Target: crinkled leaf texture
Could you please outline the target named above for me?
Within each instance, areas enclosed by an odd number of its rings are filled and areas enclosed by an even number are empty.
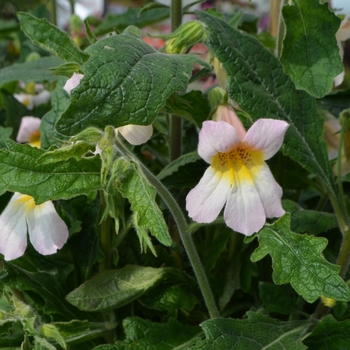
[[[313,330],[311,334],[304,340],[304,344],[307,345],[309,350],[318,350],[341,349],[348,349],[350,342],[350,319],[338,322],[332,315],[328,315],[320,321]]]
[[[137,317],[130,317],[123,320],[123,325],[126,339],[122,341],[118,341],[113,345],[102,345],[93,349],[96,350],[125,350],[129,349],[142,350],[148,349],[157,350],[166,350],[181,349],[186,350],[195,342],[202,333],[199,327],[192,327],[181,324],[176,320],[171,318],[166,324],[157,323]]]
[[[115,309],[125,305],[135,300],[148,291],[153,288],[174,270],[170,268],[155,268],[131,265],[128,265],[121,269],[105,271],[95,276],[67,295],[66,300],[81,310],[88,311],[101,311],[111,309]]]
[[[298,162],[310,172],[320,177],[330,191],[336,192],[332,172],[329,164],[325,142],[323,136],[323,120],[317,112],[315,99],[304,91],[296,90],[293,81],[283,72],[283,68],[277,58],[252,36],[236,30],[223,20],[212,16],[204,12],[198,12],[199,17],[208,27],[210,33],[206,43],[213,52],[222,63],[228,78],[228,83],[227,87],[230,97],[238,103],[242,109],[249,113],[253,120],[257,120],[261,118],[283,119],[290,124],[285,137],[285,143],[281,150],[287,155]]]
[[[289,350],[302,350],[307,348],[302,344],[301,339],[304,332],[306,331],[310,324],[308,321],[300,321],[284,322],[251,311],[247,313],[248,318],[242,320],[218,318],[203,322],[201,325],[207,339],[193,346],[188,349],[221,350],[243,350],[252,349],[256,350],[263,349],[278,350],[282,349]]]
[[[26,35],[31,39],[33,43],[51,52],[66,61],[71,62],[75,62],[81,64],[87,60],[89,56],[88,54],[80,50],[74,41],[68,34],[52,24],[47,20],[37,18],[28,13],[22,12],[18,12],[18,17],[21,23],[21,28]]]
[[[33,197],[37,205],[49,200],[72,198],[81,194],[87,194],[94,190],[101,189],[100,175],[101,161],[99,156],[88,158],[83,158],[78,161],[73,158],[51,164],[49,163],[41,163],[39,157],[46,153],[45,151],[28,145],[21,145],[9,140],[7,143],[7,149],[0,149],[0,192],[5,190],[29,195]]]
[[[284,22],[286,27],[286,34],[283,43],[283,49],[281,57],[281,62],[284,67],[284,71],[290,76],[298,89],[303,89],[313,96],[319,98],[323,97],[331,90],[334,78],[342,72],[343,68],[335,35],[340,25],[340,19],[334,13],[330,11],[328,3],[320,4],[320,0],[294,0],[291,5],[284,6],[282,10]]]
[[[104,129],[107,124],[117,127],[129,124],[150,125],[156,117],[159,110],[165,105],[166,101],[173,92],[184,92],[188,84],[194,63],[199,63],[206,66],[206,62],[193,55],[167,55],[159,52],[147,44],[139,37],[129,32],[105,38],[88,47],[87,52],[92,56],[81,68],[85,75],[78,86],[71,93],[71,103],[56,125],[56,129],[64,135],[73,135],[90,126],[98,127]]]
[[[254,237],[258,237],[260,245],[254,252],[251,257],[252,262],[259,261],[268,254],[272,257],[273,279],[276,284],[284,284],[289,282],[297,292],[307,301],[311,303],[315,301],[318,297],[323,296],[341,301],[346,301],[350,300],[350,292],[349,288],[342,278],[338,275],[340,267],[332,264],[325,260],[321,254],[327,245],[328,241],[324,238],[317,238],[312,236],[296,234],[290,231],[290,214],[286,214],[271,225],[267,225],[257,234],[250,238],[246,239],[246,242],[251,241]]]

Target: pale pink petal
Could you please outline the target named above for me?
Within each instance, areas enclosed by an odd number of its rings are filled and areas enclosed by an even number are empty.
[[[243,140],[244,143],[252,147],[257,150],[262,150],[264,153],[264,159],[269,159],[278,151],[281,146],[283,142],[284,136],[289,124],[285,122],[280,120],[268,119],[260,119],[251,126]]]
[[[66,82],[63,88],[66,92],[70,94],[71,90],[78,86],[80,82],[80,80],[85,76],[82,74],[73,73],[73,76],[69,79]]]
[[[238,117],[232,108],[232,107],[226,105],[224,106],[220,105],[217,110],[215,114],[216,118],[216,121],[224,121],[228,123],[234,127],[240,140],[244,140],[243,139],[246,134],[246,131],[243,125]]]
[[[138,125],[134,125],[130,124],[122,127],[117,128],[116,130],[121,133],[124,138],[131,144],[134,145],[138,145],[142,144],[146,142],[151,138],[153,131],[153,126],[151,125],[144,126]]]
[[[227,225],[235,231],[243,234],[249,236],[258,231],[262,228],[266,220],[264,208],[257,190],[255,187],[253,182],[247,179],[240,179],[236,177],[237,182],[236,186],[231,188],[227,196],[227,203],[224,212],[224,219]]]
[[[333,81],[333,85],[336,87],[341,85],[343,81],[345,76],[345,72],[343,70],[343,72],[336,76]]]
[[[5,260],[9,261],[18,258],[24,254],[27,244],[27,227],[25,218],[26,204],[31,197],[22,195],[18,193],[15,193],[6,207],[0,216],[0,253],[4,255]]]
[[[49,91],[45,90],[42,91],[37,94],[32,96],[32,101],[34,106],[38,106],[47,102],[51,99],[51,94]]]
[[[265,211],[266,217],[270,218],[283,216],[285,212],[282,207],[281,201],[282,193],[282,189],[279,185],[275,180],[269,168],[266,163],[261,167],[260,166],[259,171],[254,178],[255,186],[258,192]]]
[[[33,100],[32,98],[33,96],[29,94],[25,93],[18,93],[20,94],[16,94],[12,95],[16,98],[16,100],[24,105],[27,109],[32,110],[34,106]]]
[[[41,119],[36,117],[28,116],[26,116],[21,119],[21,123],[19,129],[16,139],[17,142],[22,143],[26,143],[30,141],[30,136],[38,132],[41,121]]]
[[[191,218],[197,222],[204,223],[208,223],[214,221],[217,217],[225,204],[230,186],[228,181],[222,178],[222,173],[217,171],[213,167],[209,167],[204,174],[198,185],[189,192],[186,198],[186,208]]]
[[[48,201],[40,205],[36,205],[33,209],[27,212],[27,220],[30,239],[33,246],[40,254],[45,255],[53,254],[65,244],[68,238],[68,229],[64,221],[58,215],[52,202]]]
[[[201,130],[199,134],[199,138],[198,153],[206,162],[211,163],[213,157],[219,152],[223,153],[229,151],[233,146],[239,142],[239,138],[235,129],[233,126],[223,121],[205,121]]]

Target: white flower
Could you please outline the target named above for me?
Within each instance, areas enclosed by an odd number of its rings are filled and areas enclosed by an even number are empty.
[[[0,217],[0,253],[4,255],[6,261],[13,260],[23,255],[27,245],[27,228],[32,245],[40,254],[45,255],[53,254],[65,244],[68,238],[68,228],[64,222],[57,213],[52,202],[49,201],[37,206],[31,196],[15,193]]]
[[[31,146],[39,148],[41,147],[39,126],[40,128],[41,119],[36,117],[28,116],[26,116],[21,119],[21,123],[19,129],[16,139],[17,142],[22,143],[29,143]]]
[[[21,103],[27,107],[27,109],[32,110],[33,108],[49,101],[51,97],[51,93],[48,90],[44,90],[35,95],[24,93],[14,94],[14,97]]]
[[[135,145],[139,145],[144,143],[148,141],[151,137],[153,133],[153,125],[145,125],[147,126],[129,124],[115,129],[117,135],[119,132],[130,144]],[[70,80],[69,78],[63,88],[67,92],[70,94],[71,90],[78,86],[80,82],[84,75],[74,73]]]
[[[251,235],[261,229],[266,221],[266,217],[270,218],[283,216],[284,212],[281,203],[282,190],[273,177],[270,170],[265,161],[274,155],[281,146],[288,124],[284,121],[268,119],[261,119],[254,123],[247,133],[236,116],[234,124],[228,117],[226,121],[205,121],[199,135],[198,153],[210,165],[197,186],[188,193],[186,200],[186,207],[191,218],[197,222],[208,223],[214,221],[225,205],[224,218],[227,225],[234,230],[247,235]]]

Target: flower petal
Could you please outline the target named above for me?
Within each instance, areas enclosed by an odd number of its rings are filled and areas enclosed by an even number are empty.
[[[228,123],[234,127],[240,140],[244,140],[243,139],[246,134],[246,131],[242,123],[235,112],[232,108],[231,106],[225,105],[219,105],[215,114],[215,117],[216,121],[224,121]]]
[[[18,258],[24,254],[27,244],[27,227],[25,218],[26,204],[27,200],[30,200],[31,196],[24,196],[19,193],[15,193],[6,207],[0,216],[0,253],[4,255],[5,260],[9,261]]]
[[[258,231],[262,228],[266,220],[265,211],[258,192],[253,182],[243,179],[241,180],[237,178],[236,186],[231,188],[229,193],[227,196],[227,203],[224,212],[224,219],[227,225],[234,230],[243,234],[249,236]]]
[[[260,119],[254,123],[248,131],[243,140],[243,142],[253,147],[257,150],[261,150],[264,152],[265,160],[270,158],[278,151],[281,146],[283,142],[284,136],[289,124],[285,122],[280,120],[268,119]]]
[[[199,134],[199,138],[198,153],[206,162],[211,163],[213,157],[219,152],[223,153],[229,151],[235,144],[239,142],[239,138],[236,131],[234,127],[226,122],[222,121],[214,122],[216,121],[205,121],[201,130]]]
[[[255,186],[258,192],[265,211],[266,217],[270,218],[274,217],[278,217],[283,216],[285,212],[282,207],[281,201],[282,193],[282,189],[276,181],[273,176],[269,168],[266,163],[259,169],[259,170],[254,179]]]
[[[72,89],[73,89],[79,85],[80,81],[84,76],[85,75],[81,74],[73,73],[73,76],[69,79],[66,82],[63,88],[66,92],[70,94]]]
[[[138,145],[142,144],[146,142],[151,138],[153,131],[153,126],[151,125],[144,126],[140,125],[134,125],[130,124],[122,127],[117,128],[116,130],[121,133],[124,138],[131,144],[134,145]]]
[[[52,202],[48,201],[40,205],[35,205],[32,209],[27,211],[27,217],[28,229],[31,243],[38,252],[43,255],[48,255],[53,254],[65,244],[68,238],[68,229],[64,221],[58,215]]]
[[[26,143],[30,141],[32,135],[38,132],[40,127],[41,119],[36,117],[28,116],[26,116],[22,118],[18,133],[16,139],[17,142],[22,143]]]
[[[186,208],[191,218],[197,222],[208,223],[215,220],[224,206],[230,186],[228,181],[222,179],[222,172],[216,171],[213,167],[209,167],[204,174],[198,185],[189,192],[186,198]]]

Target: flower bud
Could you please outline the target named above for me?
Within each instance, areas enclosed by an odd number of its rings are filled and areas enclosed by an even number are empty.
[[[226,92],[220,87],[213,87],[215,88],[211,89],[208,95],[210,105],[212,109],[223,102],[225,97]]]
[[[334,300],[334,299],[322,296],[320,297],[324,305],[328,307],[332,307],[336,304],[336,300]]]
[[[187,48],[192,46],[197,43],[205,40],[207,36],[207,32],[206,28],[202,22],[198,21],[191,21],[186,23],[179,28],[173,33],[161,36],[158,36],[159,38],[168,39],[165,44],[165,48],[167,53],[173,54],[184,53]]]
[[[213,65],[215,73],[219,83],[220,87],[226,90],[227,76],[226,72],[223,67],[222,63],[215,57],[213,60]]]

